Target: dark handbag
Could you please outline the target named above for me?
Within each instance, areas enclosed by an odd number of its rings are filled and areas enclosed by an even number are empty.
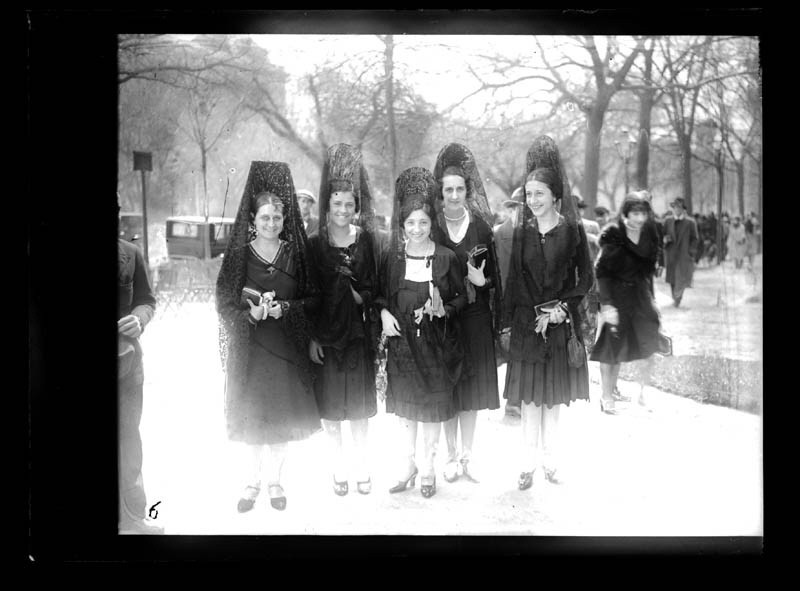
[[[585,362],[585,349],[578,339],[575,331],[571,312],[567,310],[568,316],[566,320],[568,335],[567,343],[568,361],[570,367],[579,368],[583,366]]]
[[[659,331],[658,336],[657,345],[658,343],[657,353],[658,353],[664,356],[670,356],[673,354],[672,345],[672,339]]]

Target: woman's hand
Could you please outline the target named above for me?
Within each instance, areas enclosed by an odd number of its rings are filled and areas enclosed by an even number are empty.
[[[484,269],[486,262],[485,258],[481,263],[480,267],[476,267],[472,265],[468,260],[467,264],[468,274],[467,279],[474,285],[480,287],[485,286],[486,280],[484,273]]]
[[[383,333],[391,337],[396,336],[400,336],[400,327],[395,317],[390,313],[388,309],[384,308],[381,312],[381,316]]]
[[[266,307],[268,316],[277,319],[281,318],[283,314],[283,308],[280,302],[272,301],[273,302],[265,303]]]
[[[552,309],[549,315],[549,322],[552,324],[558,324],[562,322],[566,319],[567,315],[566,311],[559,305]]]
[[[505,331],[501,332],[499,336],[499,340],[500,346],[506,354],[510,351],[510,347],[511,331],[506,329]]]
[[[323,364],[324,354],[323,349],[320,343],[313,339],[311,339],[308,346],[310,360],[311,359],[314,363],[322,365]]]
[[[136,315],[130,314],[118,320],[118,333],[134,338],[138,338],[142,333],[142,327],[140,319]]]
[[[362,305],[363,304],[363,300],[359,293],[354,289],[351,284],[350,289],[354,300],[358,305]]]
[[[250,307],[250,314],[253,319],[257,321],[261,321],[265,317],[266,313],[265,307],[262,305],[255,305],[248,299],[248,303]]]

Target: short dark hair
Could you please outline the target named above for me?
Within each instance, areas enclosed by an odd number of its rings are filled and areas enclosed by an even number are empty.
[[[281,213],[285,215],[284,206],[283,202],[280,197],[269,191],[263,191],[254,196],[252,202],[251,215],[251,219],[254,219],[256,214],[261,207],[267,204],[271,204],[276,207],[280,208]]]
[[[450,165],[444,169],[440,178],[436,179],[437,187],[437,195],[438,199],[443,199],[442,189],[443,191],[443,178],[446,176],[460,176],[464,181],[468,199],[472,193],[470,176],[468,176],[460,166]]]
[[[423,210],[433,221],[434,215],[432,209],[425,196],[410,195],[402,204],[400,210],[400,225],[404,224],[405,220],[416,210]]]
[[[621,209],[621,216],[626,217],[632,211],[641,211],[650,214],[652,210],[649,201],[640,196],[639,193],[629,193],[624,200]]]
[[[358,214],[360,210],[360,200],[352,182],[348,180],[341,180],[335,179],[330,181],[330,191],[331,195],[336,192],[352,192],[355,202],[355,210]]]
[[[533,180],[541,182],[548,186],[552,193],[556,201],[561,200],[563,193],[563,187],[560,175],[558,172],[553,169],[540,167],[535,169],[528,174],[526,178],[526,184]]]

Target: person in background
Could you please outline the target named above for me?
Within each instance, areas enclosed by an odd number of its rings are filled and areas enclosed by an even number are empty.
[[[464,367],[454,392],[457,416],[443,424],[448,453],[444,474],[445,481],[454,482],[461,476],[471,482],[478,482],[472,456],[478,411],[499,409],[499,399],[495,344],[501,309],[501,282],[491,224],[493,218],[474,156],[466,146],[456,143],[450,143],[443,147],[437,157],[433,172],[439,187],[437,206],[437,223],[442,245],[453,251],[461,262],[467,299],[467,304],[460,312],[458,317],[465,355]],[[458,440],[459,429],[461,434],[459,451]],[[474,249],[483,249],[478,254]]]
[[[254,161],[251,166],[216,284],[216,304],[220,328],[220,355],[225,377],[225,415],[228,439],[245,444],[250,463],[237,509],[241,514],[252,510],[265,479],[272,509],[283,511],[287,504],[281,477],[290,442],[304,440],[322,429],[313,389],[315,370],[308,356],[309,334],[308,316],[319,304],[317,282],[309,265],[306,239],[289,168],[285,163]]]
[[[143,451],[139,428],[143,409],[143,389],[144,379],[143,354],[139,339],[155,312],[156,299],[153,294],[142,252],[138,247],[122,239],[118,239],[118,393],[118,458],[119,520],[118,529],[120,534],[164,534],[163,528],[155,525],[146,513],[146,497],[142,473]],[[120,208],[118,195],[118,213]]]
[[[641,191],[630,193],[623,201],[619,223],[606,226],[600,238],[601,251],[595,267],[601,306],[601,324],[597,341],[590,356],[591,360],[600,362],[602,386],[601,411],[613,415],[616,411],[615,391],[621,363],[650,358],[658,350],[660,320],[653,293],[651,279],[656,267],[659,246],[658,237],[650,218],[652,211],[650,204]],[[644,405],[643,384],[637,402]]]
[[[319,218],[312,213],[313,206],[316,202],[316,198],[311,191],[305,189],[301,189],[296,192],[298,204],[307,238],[317,233],[319,228]]]
[[[436,494],[435,456],[443,424],[457,415],[453,389],[460,378],[464,359],[463,345],[456,318],[467,302],[463,279],[463,269],[455,253],[440,244],[435,222],[439,187],[431,172],[421,167],[413,167],[402,171],[396,182],[390,245],[382,262],[376,307],[379,311],[386,340],[386,412],[397,415],[403,436],[402,466],[397,483],[389,492],[400,493],[414,486],[417,475],[421,474],[421,495],[429,499]],[[422,423],[424,446],[421,471],[415,461],[418,423]]]
[[[674,216],[666,220],[664,237],[666,272],[666,281],[670,284],[674,306],[679,308],[685,289],[691,287],[694,270],[694,261],[699,240],[696,223],[692,217],[687,214],[684,198],[678,197],[671,204]]]
[[[583,333],[584,343],[587,349],[587,354],[591,353],[595,341],[597,325],[597,317],[599,310],[599,300],[595,285],[593,285],[581,302],[582,320],[580,327]],[[584,213],[587,206],[584,200],[578,195],[573,195],[586,235],[590,259],[594,264],[600,251],[599,240],[601,228],[597,221],[585,219]]]
[[[517,217],[522,211],[525,206],[525,199],[524,186],[515,189],[509,199],[504,200],[502,204],[506,211],[506,219],[493,228],[498,264],[500,272],[502,286],[508,286],[508,276],[511,259],[511,253],[514,229],[517,223]],[[518,402],[509,401],[504,392],[505,406],[505,414],[516,418],[520,418],[520,406]],[[503,340],[498,340],[496,349],[498,366],[507,364],[509,351],[502,348]]]
[[[505,396],[510,400],[521,402],[523,446],[520,452],[521,473],[516,486],[522,491],[532,487],[534,470],[541,464],[547,481],[561,484],[558,431],[561,408],[576,400],[589,400],[589,380],[585,348],[579,345],[571,365],[568,343],[570,333],[583,346],[582,331],[570,327],[580,323],[580,303],[595,281],[584,228],[572,199],[558,148],[549,136],[538,136],[531,146],[526,157],[525,188],[527,207],[515,230],[509,284],[504,296],[503,334],[509,341],[510,359],[506,376]]]
[[[736,270],[743,268],[744,259],[747,253],[747,236],[745,227],[741,222],[741,218],[737,215],[733,219],[728,235],[728,239],[727,250],[734,262]]]
[[[312,338],[309,344],[309,358],[320,367],[315,384],[315,393],[323,427],[328,435],[332,451],[333,492],[342,497],[348,493],[347,463],[343,448],[342,423],[348,420],[356,454],[356,480],[358,493],[369,494],[372,486],[368,458],[368,420],[377,413],[375,370],[374,364],[375,350],[372,335],[370,310],[377,290],[377,279],[374,249],[372,195],[360,152],[348,144],[336,144],[328,149],[319,190],[319,213],[324,222],[317,233],[309,238],[309,251],[321,294],[321,304],[312,319]]]
[[[594,208],[595,220],[598,224],[601,231],[609,223],[610,219],[610,212],[606,207],[602,206],[598,206]]]
[[[759,245],[761,232],[760,227],[760,223],[755,212],[751,212],[744,223],[745,232],[747,237],[747,246],[745,255],[748,261],[747,271],[752,271],[754,259],[759,250]]]

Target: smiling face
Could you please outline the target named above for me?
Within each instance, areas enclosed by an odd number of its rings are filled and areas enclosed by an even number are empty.
[[[556,212],[554,208],[556,200],[549,186],[541,181],[531,180],[526,183],[525,187],[527,203],[537,218],[548,216]]]
[[[467,191],[465,180],[461,176],[455,175],[445,175],[442,179],[442,195],[444,202],[444,207],[446,211],[453,213],[459,213],[463,208],[466,201]]]
[[[259,237],[270,240],[277,239],[283,229],[284,219],[282,208],[271,203],[268,203],[258,208],[255,218],[254,223]]]
[[[419,244],[425,242],[429,236],[431,231],[431,218],[423,209],[416,209],[404,220],[403,227],[406,238],[411,242]]]
[[[332,224],[341,227],[346,227],[351,223],[356,212],[356,202],[352,191],[338,191],[331,194],[329,205],[329,219]]]
[[[631,209],[628,213],[626,217],[627,224],[631,227],[635,229],[641,229],[644,224],[648,218],[648,213],[641,209]]]

